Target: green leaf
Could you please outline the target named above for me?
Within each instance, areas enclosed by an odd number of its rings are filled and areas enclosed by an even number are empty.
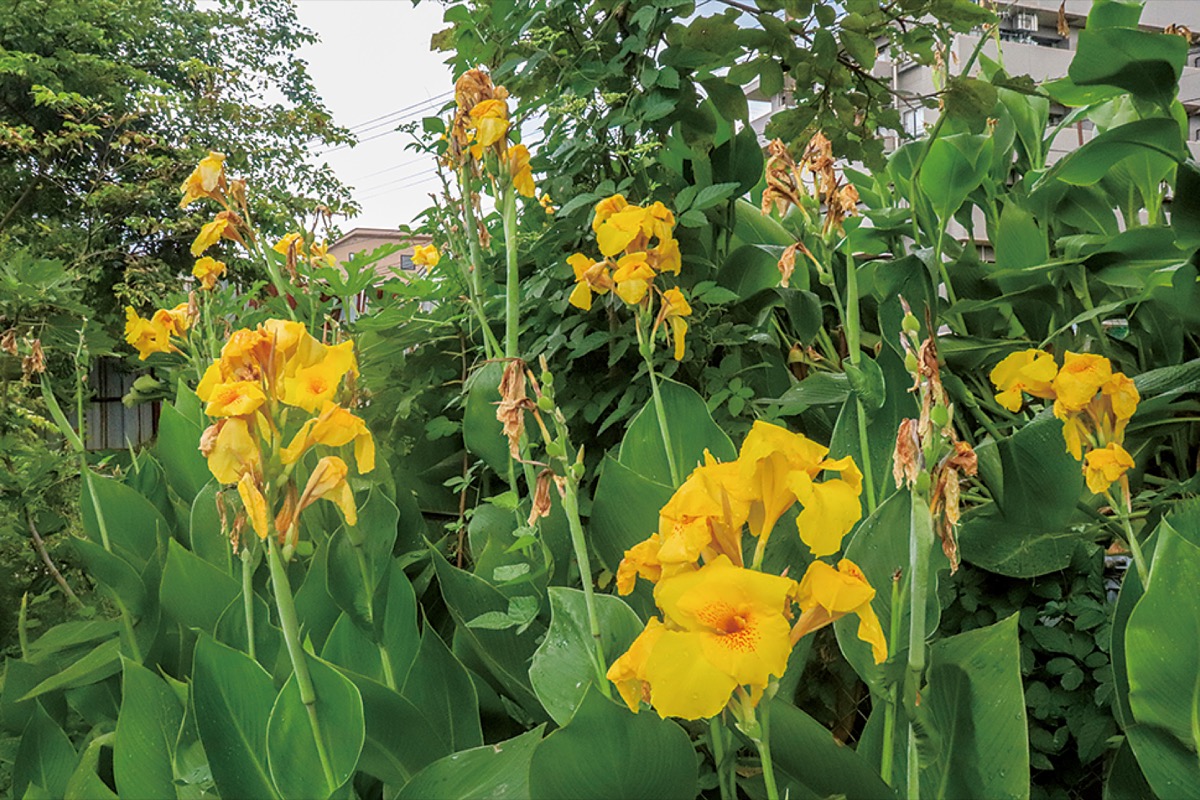
[[[174,406],[164,403],[161,407],[157,437],[154,451],[163,468],[168,484],[190,506],[198,493],[212,478],[205,457],[199,452],[199,443],[202,432],[200,426],[180,413]]]
[[[760,291],[778,286],[782,277],[777,264],[783,246],[773,245],[746,244],[737,248],[729,254],[717,275],[718,283],[745,301]],[[804,279],[803,284],[807,286],[808,264],[800,264],[793,276],[803,275]]]
[[[197,628],[212,634],[226,608],[240,596],[241,587],[238,581],[171,539],[168,543],[168,552],[160,590],[160,600],[162,607],[171,618],[185,628]]]
[[[1021,269],[1040,265],[1049,261],[1049,250],[1046,236],[1031,213],[1020,207],[1014,202],[1007,202],[1001,211],[995,245],[995,264],[998,269]]]
[[[1151,100],[1165,109],[1175,97],[1183,66],[1188,54],[1188,41],[1182,37],[1136,29],[1135,25],[1115,27],[1095,27],[1092,21],[1093,13],[1086,28],[1079,34],[1077,48],[1068,70],[1068,76],[1079,86],[1114,86],[1128,91],[1136,97]]]
[[[354,775],[364,743],[365,726],[362,696],[353,683],[326,662],[305,653],[315,695],[314,713],[320,722],[320,734],[328,760],[331,784],[323,769],[309,712],[302,701],[295,673],[289,677],[276,699],[267,725],[266,748],[271,776],[282,797],[304,799],[329,797]]]
[[[614,798],[656,800],[674,798],[690,800],[696,796],[697,762],[690,739],[678,724],[649,713],[634,714],[617,702],[607,699],[594,687],[589,687],[569,723],[546,738],[533,754],[529,777],[530,797],[567,800]]]
[[[930,144],[927,156],[919,175],[919,185],[943,224],[961,207],[967,196],[981,184],[990,165],[992,141],[990,136],[960,133],[938,137]]]
[[[101,778],[99,774],[101,751],[104,747],[112,747],[114,734],[110,732],[97,737],[90,742],[81,756],[78,764],[67,784],[64,793],[64,800],[118,800],[118,797]]]
[[[114,638],[102,643],[83,656],[71,662],[66,668],[42,681],[22,696],[20,700],[28,700],[56,690],[92,684],[109,677],[120,670],[121,643],[120,639]]]
[[[425,766],[451,753],[440,737],[423,735],[429,720],[419,709],[395,691],[371,679],[351,672],[342,671],[358,688],[363,700],[366,733],[359,769],[387,783],[399,786],[406,783]]]
[[[845,549],[845,557],[857,564],[876,593],[871,604],[886,635],[890,635],[893,615],[898,611],[892,607],[892,581],[897,570],[907,577],[910,563],[909,549],[911,500],[909,491],[905,490],[894,493],[860,524]],[[888,641],[889,660],[880,666],[874,663],[870,645],[857,638],[858,616],[846,616],[834,623],[839,647],[851,665],[877,696],[885,695],[890,673],[890,665],[902,663],[908,648],[910,607],[906,591],[900,608],[899,641]],[[938,573],[948,569],[949,564],[940,547],[932,547],[929,553],[929,580],[926,601],[926,622],[928,630],[936,630],[941,610],[937,595]]]
[[[387,592],[381,643],[388,654],[397,678],[406,674],[420,646],[420,637],[417,628],[417,604],[414,588],[402,569],[393,561],[388,574]]]
[[[103,544],[96,508],[98,504],[111,544],[143,564],[155,552],[159,536],[165,536],[170,529],[163,517],[152,503],[135,490],[111,478],[91,474],[83,481],[81,505],[83,527],[88,539],[97,544]],[[95,502],[91,499],[94,490]]]
[[[331,536],[326,548],[327,567],[326,578],[328,591],[339,607],[363,630],[372,631],[382,624],[382,588],[386,587],[387,574],[392,562],[392,551],[397,536],[398,510],[379,488],[375,486],[360,510],[356,534],[364,544],[356,548],[348,533],[336,533]]]
[[[894,480],[891,473],[891,462],[898,428],[902,419],[914,415],[917,410],[912,397],[906,390],[911,381],[899,356],[892,350],[884,349],[875,363],[883,379],[883,405],[876,409],[866,408],[867,447],[870,457],[870,465],[865,463],[858,420],[860,411],[856,396],[849,397],[839,413],[830,442],[831,457],[853,456],[855,463],[864,473],[864,481],[868,476],[876,488],[875,497],[881,500],[894,490]],[[862,500],[866,509],[865,493]]]
[[[426,735],[439,737],[447,753],[483,745],[483,739],[476,691],[468,671],[447,647],[435,631],[427,625],[422,635],[420,647],[400,691],[401,695],[421,711],[427,721],[422,729]]]
[[[193,698],[199,735],[208,756],[214,782],[223,797],[279,798],[269,773],[267,761],[267,728],[275,693],[270,676],[260,665],[246,655],[217,642],[207,635],[201,635],[195,648],[193,672]]]
[[[928,743],[928,760],[921,769],[921,797],[939,798],[980,797],[997,798],[1027,798],[1030,784],[1028,735],[1021,677],[1017,618],[1015,614],[996,624],[943,639],[930,646],[925,689],[921,692],[923,721],[932,740]]]
[[[851,58],[866,70],[871,70],[875,63],[878,53],[874,38],[844,28],[837,34],[842,46]]]
[[[589,542],[601,561],[611,572],[615,571],[626,550],[648,537],[657,530],[659,510],[669,501],[674,491],[669,485],[644,477],[607,454],[604,459],[592,506]]]
[[[1193,800],[1200,797],[1200,779],[1196,752],[1183,746],[1167,730],[1145,725],[1133,725],[1125,729],[1127,740],[1135,755],[1143,775],[1157,797],[1184,800]]]
[[[442,595],[458,627],[458,632],[511,698],[533,717],[544,718],[544,714],[528,681],[528,663],[536,647],[537,640],[546,630],[536,621],[523,633],[467,626],[467,622],[489,612],[506,613],[509,605],[507,597],[475,575],[450,565],[438,551],[431,550],[432,558]]]
[[[174,748],[183,718],[183,711],[177,697],[164,681],[149,670],[128,659],[123,659],[122,701],[113,746],[113,769],[118,792],[122,797],[171,797],[175,796],[173,765]]]
[[[827,728],[802,711],[780,699],[771,700],[770,715],[771,752],[777,769],[797,784],[811,791],[815,797],[843,796],[849,800],[873,800],[895,797],[895,792],[883,782],[874,766],[853,750],[838,743]]]
[[[782,405],[781,414],[798,413],[812,406],[842,404],[850,397],[849,381],[845,373],[828,373],[822,372],[811,375],[789,389],[778,398],[761,402]]]
[[[1191,786],[1200,786],[1200,764],[1195,757],[1200,737],[1200,679],[1195,666],[1200,655],[1200,602],[1192,592],[1182,589],[1193,584],[1200,567],[1200,548],[1184,539],[1168,523],[1159,527],[1159,537],[1151,567],[1148,588],[1134,607],[1125,630],[1125,652],[1129,686],[1128,702],[1134,719],[1139,725],[1160,730],[1168,736],[1132,743],[1145,772],[1160,796],[1169,796],[1155,780],[1154,770],[1145,764],[1148,759],[1165,757],[1159,751],[1168,748],[1190,754]]]
[[[196,495],[192,504],[189,522],[189,543],[193,553],[230,575],[234,573],[234,562],[230,538],[223,532],[217,505],[217,493],[221,486],[214,479],[204,486]]]
[[[590,630],[584,592],[566,587],[550,587],[551,623],[545,638],[534,654],[529,672],[533,688],[543,706],[558,725],[566,725],[579,706],[589,686],[597,682],[595,646]],[[619,597],[597,594],[594,599],[606,667],[625,652],[645,626],[632,609]]]
[[[710,185],[699,189],[691,203],[690,209],[703,210],[711,208],[728,199],[739,187],[739,182],[727,182]]]
[[[669,440],[664,439],[653,400],[647,403],[631,422],[621,443],[618,459],[624,465],[650,480],[666,485],[673,485],[666,452],[668,445],[672,451],[681,483],[696,466],[703,463],[706,448],[720,461],[733,461],[738,454],[728,436],[712,419],[704,399],[691,387],[666,379],[659,379],[659,387]]]
[[[543,725],[506,741],[453,754],[431,764],[418,773],[399,793],[396,800],[428,800],[432,798],[471,798],[475,800],[525,800],[530,797],[529,775],[531,758],[542,739]]]
[[[20,741],[12,768],[12,797],[22,797],[30,786],[40,786],[50,797],[61,797],[76,766],[77,754],[66,734],[50,717],[40,703],[37,703]]]
[[[488,362],[472,373],[467,382],[466,391],[467,396],[463,412],[463,440],[468,451],[480,458],[503,479],[507,479],[510,459],[507,439],[504,435],[502,426],[496,417],[496,405],[500,400],[498,387],[503,373],[504,365],[498,362]]]
[[[136,616],[141,614],[146,604],[146,588],[135,567],[119,556],[107,551],[100,545],[86,539],[74,539],[72,544],[88,572],[102,590],[112,594],[130,613]]]
[[[1171,205],[1171,227],[1177,238],[1177,242],[1180,247],[1191,251],[1200,246],[1200,166],[1190,160],[1178,166],[1173,199]]]
[[[1083,539],[1070,525],[1084,484],[1080,465],[1065,449],[1061,431],[1062,423],[1048,413],[1043,413],[1004,441],[979,446],[981,451],[995,448],[999,456],[1001,481],[987,484],[996,503],[964,514],[959,540],[963,558],[970,563],[1000,574],[1016,577],[1032,577],[1063,569],[1069,564],[1074,550]]]
[[[1187,156],[1179,124],[1171,118],[1152,118],[1133,121],[1105,131],[1062,158],[1034,184],[1033,191],[1049,186],[1055,181],[1087,187],[1098,182],[1118,164],[1131,156],[1141,153],[1161,154],[1177,162],[1185,160]]]

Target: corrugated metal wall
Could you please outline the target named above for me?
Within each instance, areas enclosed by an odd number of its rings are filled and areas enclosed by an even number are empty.
[[[123,370],[119,359],[98,359],[92,368],[89,380],[93,393],[92,402],[85,408],[85,445],[88,450],[123,449],[143,444],[153,439],[157,429],[159,402],[143,403],[129,409],[121,403],[121,399],[131,388],[136,376]]]

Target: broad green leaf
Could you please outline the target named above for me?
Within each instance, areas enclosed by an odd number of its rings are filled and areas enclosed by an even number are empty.
[[[115,734],[111,732],[97,737],[90,742],[84,751],[75,770],[68,781],[64,791],[64,800],[118,800],[118,797],[101,778],[99,774],[101,751],[104,747],[112,747]]]
[[[919,183],[922,191],[929,200],[939,219],[944,223],[961,207],[967,196],[979,186],[986,175],[991,159],[992,139],[988,136],[962,133],[938,137],[929,146],[928,154],[919,174]]]
[[[453,754],[432,763],[419,772],[399,793],[396,800],[429,800],[433,798],[471,798],[475,800],[525,800],[530,797],[530,761],[542,738],[544,726],[539,727],[506,741]]]
[[[930,646],[925,688],[921,693],[923,724],[929,737],[927,760],[921,769],[921,797],[937,798],[985,797],[990,798],[1027,798],[1030,790],[1029,747],[1020,665],[1017,614],[995,624],[940,640]]]
[[[199,425],[187,418],[172,405],[164,403],[161,407],[155,450],[156,457],[162,465],[168,484],[190,506],[198,493],[212,478],[207,462],[198,447],[202,431]]]
[[[674,490],[668,485],[642,476],[609,455],[605,455],[592,506],[590,522],[590,543],[604,566],[614,573],[626,550],[648,537],[657,530],[659,510],[670,500]]]
[[[406,674],[420,646],[420,637],[417,628],[417,604],[414,588],[401,568],[394,561],[389,569],[387,592],[381,643],[387,652],[397,679]]]
[[[1148,778],[1162,797],[1162,787],[1156,783],[1153,769],[1145,764],[1148,759],[1165,757],[1157,751],[1168,748],[1190,753],[1191,785],[1200,788],[1200,764],[1195,757],[1200,737],[1200,677],[1196,668],[1200,655],[1200,603],[1194,593],[1186,590],[1200,573],[1200,548],[1184,539],[1168,523],[1160,526],[1147,588],[1130,615],[1125,631],[1125,655],[1129,686],[1128,702],[1135,722],[1149,729],[1159,729],[1168,737],[1154,737],[1154,743],[1132,741]]]
[[[893,577],[899,569],[902,578],[899,628],[900,634],[898,641],[888,641],[889,661],[880,665],[875,665],[869,644],[857,639],[858,617],[850,614],[834,623],[840,649],[859,675],[879,697],[886,691],[891,665],[903,662],[908,648],[909,620],[908,581],[910,558],[909,554],[911,501],[909,491],[896,491],[859,525],[845,549],[845,557],[859,566],[875,592],[872,606],[887,637],[893,626],[892,587]],[[937,573],[948,569],[949,564],[941,548],[936,545],[930,549],[928,573],[930,577],[926,601],[926,622],[928,630],[936,630],[940,615],[940,606],[937,596]]]
[[[606,699],[595,687],[589,687],[569,723],[546,738],[533,753],[529,776],[530,796],[537,799],[574,800],[612,798],[656,800],[671,798],[690,799],[696,796],[697,764],[690,738],[677,723],[647,712],[634,714],[618,701]]]
[[[774,218],[762,214],[760,208],[745,200],[738,200],[735,204],[735,222],[734,235],[735,243],[749,245],[773,245],[787,247],[796,241],[795,237]],[[807,284],[799,288],[809,288]]]
[[[621,463],[640,475],[665,485],[673,485],[665,448],[670,447],[681,483],[697,465],[704,464],[704,450],[708,450],[720,461],[733,461],[738,454],[728,436],[712,419],[704,399],[692,388],[668,379],[658,379],[668,437],[664,437],[653,399],[631,421],[622,441],[618,457]]]
[[[1125,729],[1127,740],[1135,755],[1143,775],[1157,797],[1184,800],[1194,800],[1200,797],[1200,769],[1197,765],[1197,752],[1184,746],[1169,732],[1161,728],[1145,725],[1135,724]]]
[[[420,648],[403,682],[400,694],[422,712],[426,719],[425,735],[437,737],[443,741],[447,752],[453,752],[483,745],[483,739],[476,691],[467,670],[443,642],[437,632],[427,625],[422,635]]]
[[[75,539],[72,543],[91,577],[95,580],[100,588],[113,596],[134,616],[141,614],[146,605],[146,588],[136,568],[119,556],[106,550],[100,545],[86,539]]]
[[[834,373],[821,372],[811,375],[788,389],[782,396],[766,402],[783,406],[781,412],[785,414],[798,413],[812,406],[842,404],[850,397],[849,381],[844,373]]]
[[[113,745],[113,768],[118,792],[123,798],[152,797],[165,798],[174,796],[173,751],[183,717],[183,710],[176,696],[163,680],[147,669],[126,658],[123,662],[122,702]]]
[[[1080,465],[1065,449],[1061,422],[1048,413],[1043,413],[1017,431],[1014,435],[995,444],[981,445],[980,450],[995,448],[998,452],[1002,478],[998,485],[987,485],[996,503],[965,514],[959,536],[962,555],[966,561],[997,573],[1017,577],[1032,577],[1065,568],[1081,538],[1070,525],[1084,484]]]
[[[365,739],[365,723],[362,697],[353,683],[325,661],[305,653],[315,695],[315,714],[320,724],[320,735],[328,761],[330,776],[324,772],[310,715],[302,700],[296,675],[290,676],[277,697],[267,725],[266,747],[271,776],[282,797],[303,800],[328,797],[349,780],[356,770]]]
[[[1175,234],[1180,247],[1191,251],[1200,246],[1200,167],[1193,160],[1179,165],[1177,173],[1173,199],[1171,205],[1171,227]]]
[[[111,544],[122,549],[125,553],[145,561],[155,552],[158,538],[167,534],[169,528],[163,516],[153,504],[135,490],[113,479],[91,473],[82,483],[81,511],[83,527],[88,539],[97,544],[103,544],[100,528],[101,518]],[[97,504],[102,513],[98,516],[96,512]]]
[[[1068,71],[1069,78],[1080,86],[1114,86],[1130,92],[1136,97],[1151,100],[1165,109],[1175,96],[1182,69],[1188,53],[1188,42],[1183,37],[1154,32],[1138,30],[1135,26],[1096,27],[1092,21],[1093,13],[1087,26],[1079,35],[1077,49]]]
[[[192,505],[189,523],[189,542],[193,553],[229,574],[233,574],[236,566],[230,540],[222,529],[216,498],[220,485],[213,480],[203,487],[196,495]]]
[[[813,793],[814,797],[844,796],[848,800],[874,800],[896,797],[895,792],[883,782],[874,766],[853,750],[837,743],[830,731],[804,712],[776,697],[771,703],[770,712],[771,753],[780,777],[785,776]]]
[[[267,761],[267,728],[275,693],[269,674],[257,663],[244,654],[217,642],[207,635],[201,635],[195,648],[192,693],[198,731],[208,757],[216,786],[223,797],[279,798],[269,773]]]
[[[545,628],[536,621],[520,635],[513,630],[495,630],[467,626],[468,622],[490,612],[506,613],[509,606],[508,598],[479,577],[450,565],[435,548],[431,553],[441,593],[458,627],[458,631],[508,695],[533,717],[544,720],[545,715],[529,683],[528,664]]]
[[[891,461],[896,439],[896,433],[902,420],[916,415],[917,410],[912,396],[906,391],[911,381],[900,357],[890,350],[883,350],[876,364],[884,381],[882,407],[875,409],[866,408],[866,441],[869,454],[869,464],[864,456],[859,420],[860,407],[857,395],[851,393],[839,414],[830,443],[830,457],[837,458],[849,455],[864,473],[864,484],[869,478],[875,489],[875,496],[878,502],[896,489],[891,472]],[[865,515],[867,501],[865,491],[861,499]]]
[[[385,681],[380,648],[343,612],[326,638],[320,654],[321,657],[348,673],[353,672],[377,681]]]
[[[319,549],[308,562],[306,574],[294,567],[290,570],[293,575],[304,574],[303,582],[295,595],[295,601],[298,619],[306,637],[310,639],[315,650],[319,651],[340,615],[341,611],[328,592],[326,568],[327,560],[323,552]]]
[[[731,291],[744,300],[763,290],[779,286],[781,275],[778,267],[779,255],[783,250],[782,246],[768,245],[744,245],[731,252],[718,272],[717,281],[723,287]],[[808,273],[807,264],[798,262],[792,278],[803,275],[806,280]],[[778,249],[779,253],[771,252]]]
[[[451,752],[439,737],[425,735],[428,723],[426,716],[410,702],[395,691],[369,678],[348,671],[344,673],[357,687],[363,699],[365,723],[365,739],[359,768],[387,783],[398,786],[404,784],[424,767]]]
[[[55,673],[58,661],[52,660],[46,663],[38,664],[15,658],[5,658],[4,680],[0,687],[0,728],[18,737],[28,724],[39,701],[34,699],[24,699],[26,694]],[[61,717],[57,712],[66,713],[62,695],[52,695],[43,698],[42,702],[48,703],[51,711]]]
[[[120,639],[114,638],[100,644],[86,654],[70,663],[67,667],[42,681],[23,695],[20,700],[28,700],[61,689],[91,684],[107,678],[120,670],[121,643]]]
[[[374,488],[360,510],[356,534],[362,538],[363,545],[355,547],[348,532],[340,531],[333,534],[326,546],[326,578],[328,591],[339,607],[358,625],[366,631],[373,631],[382,626],[383,609],[381,588],[386,588],[387,572],[392,563],[392,552],[397,533],[398,512],[395,506],[378,488]]]
[[[497,475],[506,480],[509,473],[510,456],[507,439],[504,435],[502,426],[496,417],[496,403],[500,402],[499,386],[505,365],[498,362],[488,362],[471,374],[466,386],[466,400],[463,412],[463,440],[468,450],[483,460]]]
[[[109,638],[117,634],[120,628],[120,623],[114,620],[103,619],[99,620],[73,621],[56,625],[30,644],[27,661],[31,663],[39,663],[54,655],[98,641]]]
[[[185,628],[196,628],[212,634],[225,609],[242,594],[239,582],[226,573],[196,555],[171,538],[168,544],[168,552],[160,592],[161,606],[171,618]]]
[[[1104,786],[1104,800],[1139,800],[1153,795],[1153,791],[1147,781],[1137,761],[1129,740],[1127,738],[1120,746],[1111,762]]]
[[[262,597],[255,594],[253,604],[255,651],[256,659],[263,664],[271,665],[276,663],[276,658],[284,644],[281,630],[272,622],[270,609]],[[245,653],[249,653],[244,597],[240,594],[228,604],[216,625],[214,637],[218,642]]]
[[[995,242],[995,264],[998,269],[1021,269],[1046,263],[1049,259],[1049,250],[1046,235],[1038,224],[1033,215],[1013,202],[1008,202],[1004,206],[1000,216]]]
[[[565,725],[575,712],[589,687],[597,682],[595,639],[591,633],[583,591],[565,587],[550,587],[551,623],[545,638],[534,654],[529,672],[532,686],[543,706],[558,725]],[[628,605],[618,597],[598,594],[594,598],[606,668],[618,657],[624,653],[643,628],[643,623]]]
[[[12,797],[24,797],[29,786],[40,786],[51,797],[61,797],[76,767],[77,754],[66,734],[50,717],[38,702],[22,736],[12,768]]]
[[[1179,125],[1173,119],[1153,118],[1134,121],[1103,132],[1064,157],[1034,184],[1034,192],[1056,180],[1072,185],[1089,186],[1103,179],[1115,165],[1135,154],[1145,152],[1160,154],[1176,161],[1183,161],[1187,155]]]

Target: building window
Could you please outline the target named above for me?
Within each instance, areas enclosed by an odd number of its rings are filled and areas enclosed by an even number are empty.
[[[923,119],[922,108],[906,109],[902,114],[902,126],[905,133],[913,137],[918,137],[923,135]]]
[[[89,387],[94,393],[92,401],[85,409],[85,445],[88,450],[126,449],[151,441],[156,433],[159,405],[158,401],[141,403],[131,407],[123,406],[121,398],[132,389],[135,376],[124,370],[119,359],[101,358],[93,365],[89,378]]]

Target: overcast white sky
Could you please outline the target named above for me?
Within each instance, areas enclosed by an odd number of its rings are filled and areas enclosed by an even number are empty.
[[[410,140],[406,134],[393,132],[397,124],[434,113],[453,91],[449,69],[443,62],[445,54],[430,52],[430,35],[443,28],[441,5],[425,1],[415,8],[409,0],[295,0],[300,23],[318,33],[322,42],[304,49],[299,55],[308,62],[312,79],[336,123],[357,130],[359,145],[319,155],[353,191],[362,208],[360,216],[339,223],[344,232],[356,227],[393,227],[412,222],[414,215],[430,204],[428,194],[437,187],[432,160],[404,149]]]

